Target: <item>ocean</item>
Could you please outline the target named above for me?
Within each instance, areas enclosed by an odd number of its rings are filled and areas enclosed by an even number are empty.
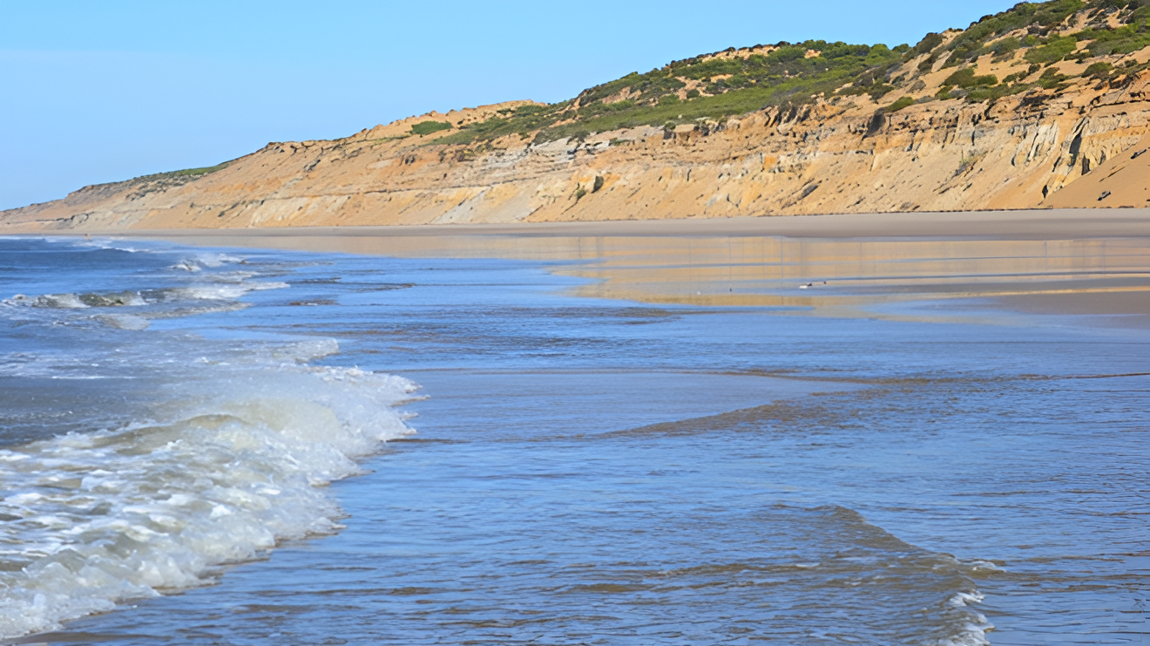
[[[987,300],[966,307],[887,304],[868,314],[821,316],[794,299],[755,305],[677,303],[603,297],[570,260],[362,255],[265,249],[208,248],[141,240],[12,237],[0,239],[0,635],[0,643],[233,644],[1061,644],[1138,643],[1150,634],[1150,442],[1150,335],[1143,326],[1099,325],[1090,317],[1008,313]],[[932,307],[947,314],[935,321],[919,315]]]

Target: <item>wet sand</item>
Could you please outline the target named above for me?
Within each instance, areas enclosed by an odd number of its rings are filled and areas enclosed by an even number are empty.
[[[183,230],[115,232],[120,235],[160,238],[198,245],[271,248],[409,257],[490,257],[552,263],[553,272],[591,279],[573,292],[583,296],[669,304],[776,307],[802,314],[911,320],[967,320],[997,310],[1041,316],[1092,316],[1094,324],[1150,327],[1150,209],[1120,209],[916,214],[836,215],[806,217],[501,225],[456,225],[401,227],[290,228],[250,230]]]
[[[959,237],[967,239],[1059,239],[1089,237],[1150,237],[1150,209],[1049,209],[1033,210],[918,213],[838,214],[811,216],[750,217],[700,219],[500,224],[459,224],[400,226],[315,227],[270,227],[259,229],[258,234],[270,237],[295,237],[304,234],[321,237],[336,236],[409,237],[454,235],[579,236],[782,236],[816,238],[873,237]],[[113,231],[101,234],[155,234],[163,237],[228,236],[257,230],[217,229]]]

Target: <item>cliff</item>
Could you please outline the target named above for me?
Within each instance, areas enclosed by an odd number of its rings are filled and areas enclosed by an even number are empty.
[[[869,212],[1150,206],[1150,157],[1138,154],[1150,146],[1150,9],[1129,2],[1057,0],[986,17],[966,30],[932,34],[914,47],[885,48],[816,42],[759,46],[698,57],[589,89],[571,101],[549,106],[523,101],[410,118],[337,140],[276,143],[218,167],[157,175],[81,189],[63,199],[0,213],[0,230],[88,230],[362,225],[679,218]]]

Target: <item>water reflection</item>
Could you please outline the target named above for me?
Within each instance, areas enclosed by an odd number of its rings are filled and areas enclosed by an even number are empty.
[[[1016,240],[896,238],[882,239],[791,238],[775,236],[636,236],[504,235],[393,235],[378,230],[371,232],[260,235],[215,235],[201,242],[217,245],[254,246],[404,257],[500,258],[554,263],[554,272],[592,280],[573,289],[577,295],[654,303],[795,308],[833,316],[876,316],[895,319],[949,320],[957,316],[953,308],[929,312],[885,309],[879,305],[977,298],[1001,298],[1009,308],[1036,311],[1049,309],[1050,303],[1033,297],[1058,298],[1056,310],[1068,313],[1120,313],[1150,316],[1150,299],[1130,300],[1150,289],[1150,239],[1138,237],[1053,240]]]

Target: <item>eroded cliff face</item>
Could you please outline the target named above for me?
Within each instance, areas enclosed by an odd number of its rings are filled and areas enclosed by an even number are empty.
[[[716,123],[702,122],[670,131],[649,127],[600,133],[580,141],[564,139],[537,146],[514,136],[476,146],[434,144],[435,136],[410,135],[410,126],[426,116],[374,128],[341,140],[275,143],[202,177],[164,176],[85,188],[58,201],[0,213],[0,230],[87,230],[481,223],[794,215],[803,214],[1043,208],[1049,206],[1149,206],[1150,194],[1136,190],[1099,198],[1104,190],[1082,189],[1070,200],[1058,199],[1063,190],[1108,161],[1132,153],[1150,132],[1149,71],[1114,87],[1085,83],[1057,92],[1039,91],[978,105],[955,99],[925,102],[888,113],[866,96],[789,108],[773,108]],[[429,117],[472,121],[519,102]],[[1143,172],[1130,171],[1125,182],[1150,182]],[[940,82],[936,78],[921,94],[928,96]]]

